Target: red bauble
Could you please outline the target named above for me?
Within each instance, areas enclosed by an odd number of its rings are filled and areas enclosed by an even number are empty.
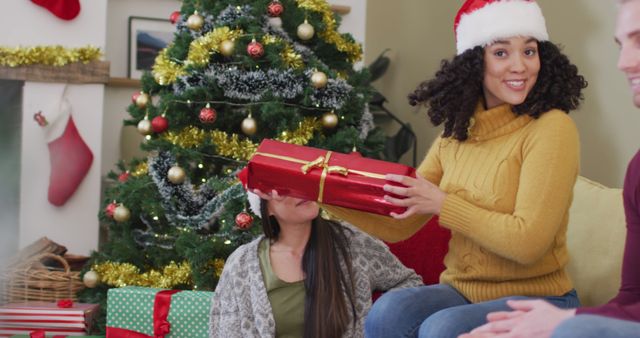
[[[173,12],[172,12],[169,18],[170,18],[170,22],[173,24],[177,24],[176,23],[180,18],[181,14],[180,11],[175,11]]]
[[[168,120],[165,117],[161,116],[156,116],[151,120],[152,130],[156,133],[161,133],[167,130],[169,126]]]
[[[199,118],[202,123],[209,124],[213,124],[215,121],[217,117],[217,113],[215,109],[211,108],[209,104],[207,104],[207,106],[201,110],[199,114]]]
[[[282,14],[284,10],[284,7],[279,1],[275,0],[277,1],[273,1],[268,5],[267,10],[267,14],[271,17],[278,17]]]
[[[247,48],[247,52],[249,56],[255,59],[257,59],[263,56],[264,54],[264,48],[262,44],[258,42],[254,39],[252,42],[248,44]]]
[[[113,218],[113,217],[115,210],[118,206],[118,204],[114,202],[112,202],[107,205],[104,211],[107,216],[111,218]]]
[[[241,212],[236,216],[235,220],[236,224],[239,229],[245,230],[250,228],[253,222],[253,217],[246,212]]]
[[[129,176],[130,175],[128,171],[124,171],[126,172],[121,173],[118,178],[118,181],[122,183],[126,182],[128,180]]]
[[[136,104],[138,98],[141,94],[141,92],[137,92],[133,94],[131,98],[132,98],[132,103],[135,104]]]

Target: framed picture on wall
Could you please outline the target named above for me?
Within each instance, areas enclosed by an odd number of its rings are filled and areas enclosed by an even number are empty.
[[[128,66],[127,75],[129,78],[140,79],[144,70],[150,70],[158,53],[168,45],[173,40],[174,36],[175,26],[169,20],[157,18],[130,16],[128,24]]]

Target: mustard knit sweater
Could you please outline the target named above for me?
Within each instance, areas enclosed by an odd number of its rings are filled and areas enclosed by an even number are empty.
[[[572,284],[565,270],[568,259],[566,232],[573,188],[579,169],[579,141],[576,126],[567,114],[558,110],[549,111],[537,119],[514,114],[509,105],[502,105],[486,111],[480,105],[475,113],[468,141],[461,142],[448,138],[437,138],[418,169],[419,173],[447,193],[440,215],[440,224],[451,230],[452,236],[444,263],[446,267],[440,278],[441,282],[453,286],[473,303],[513,295],[536,296],[557,296],[572,290]],[[343,208],[324,206],[329,212],[387,240],[399,240],[393,235],[408,230],[413,232],[431,216],[420,215],[402,221]]]

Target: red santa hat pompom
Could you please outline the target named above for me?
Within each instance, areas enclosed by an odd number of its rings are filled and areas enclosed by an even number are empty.
[[[498,40],[518,36],[532,37],[540,41],[545,41],[549,40],[544,17],[540,8],[534,0],[466,0],[456,15],[454,26],[458,55],[477,46],[486,46]]]

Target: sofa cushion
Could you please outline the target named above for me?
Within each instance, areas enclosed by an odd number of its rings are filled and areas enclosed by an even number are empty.
[[[567,239],[568,250],[571,258],[567,268],[583,305],[588,306],[603,304],[616,295],[620,284],[622,258],[626,233],[626,228],[621,189],[609,188],[580,176],[574,188],[573,202],[570,211]]]

